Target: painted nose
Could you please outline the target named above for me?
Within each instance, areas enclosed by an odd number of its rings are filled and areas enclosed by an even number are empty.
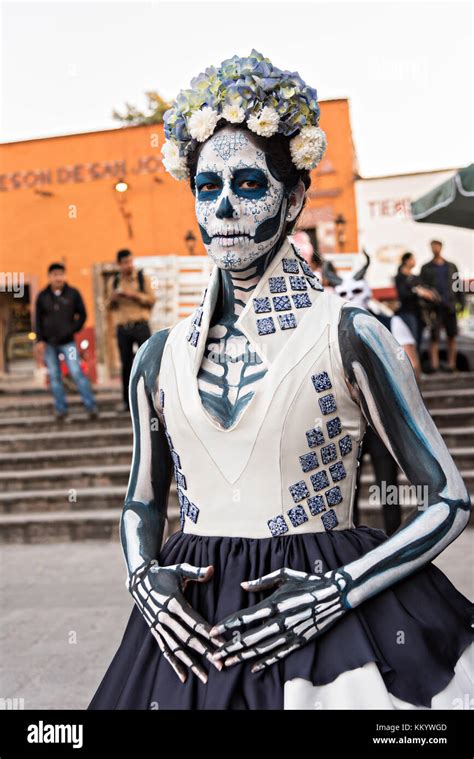
[[[220,219],[229,218],[234,218],[234,209],[227,195],[222,200],[216,212],[216,217]]]

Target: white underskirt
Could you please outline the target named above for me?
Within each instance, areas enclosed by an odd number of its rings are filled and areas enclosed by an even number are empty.
[[[403,346],[406,345],[416,345],[416,341],[411,331],[408,326],[400,316],[393,316],[390,325],[390,330],[393,336],[398,343]]]
[[[446,687],[432,698],[431,707],[421,707],[399,699],[388,691],[376,662],[369,662],[361,667],[341,673],[333,682],[320,686],[315,686],[309,681],[302,678],[295,678],[284,683],[284,709],[293,710],[326,709],[348,709],[352,710],[371,709],[399,710],[408,709],[474,709],[474,642],[464,652],[456,664],[453,677]]]

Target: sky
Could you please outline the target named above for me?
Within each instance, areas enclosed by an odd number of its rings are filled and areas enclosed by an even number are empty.
[[[0,142],[5,142],[118,127],[111,115],[113,108],[121,110],[126,101],[144,107],[144,91],[154,89],[170,101],[198,72],[235,54],[247,55],[253,47],[270,58],[277,67],[298,71],[306,82],[317,89],[320,99],[350,98],[352,127],[360,174],[372,176],[463,166],[473,161],[473,5],[466,2],[298,2],[179,2],[87,2],[0,2]]]

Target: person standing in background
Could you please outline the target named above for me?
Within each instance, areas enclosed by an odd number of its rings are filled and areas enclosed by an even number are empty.
[[[441,328],[445,329],[447,344],[447,365],[443,367],[444,371],[452,372],[456,370],[456,363],[457,351],[456,347],[457,323],[457,307],[461,310],[464,306],[464,295],[462,291],[453,289],[454,280],[458,272],[457,266],[453,263],[445,260],[442,256],[442,242],[438,240],[432,240],[430,244],[433,255],[433,259],[421,268],[420,276],[422,283],[438,292],[441,300],[437,305],[437,319],[431,331],[431,344],[430,348],[431,362],[431,372],[439,371],[439,340]]]
[[[427,287],[423,287],[421,278],[413,273],[416,263],[414,254],[408,251],[403,254],[395,279],[395,284],[400,305],[391,321],[390,328],[395,338],[404,348],[413,366],[418,380],[420,379],[421,373],[419,354],[424,325],[422,304],[431,304],[431,309],[435,308],[438,297],[436,292]]]
[[[64,356],[70,377],[76,385],[84,405],[89,413],[90,418],[96,418],[98,414],[95,398],[89,380],[84,374],[80,365],[78,350],[73,335],[81,330],[86,320],[87,314],[82,298],[78,290],[68,285],[65,279],[65,266],[60,263],[52,263],[48,269],[49,285],[38,294],[36,305],[36,339],[35,354],[38,361],[46,365],[50,380],[50,384],[54,399],[56,416],[59,421],[65,419],[68,412],[67,402],[61,373],[60,354]]]
[[[421,339],[422,325],[421,310],[419,300],[419,295],[421,283],[421,278],[413,273],[416,263],[415,257],[412,253],[407,251],[403,255],[395,277],[395,284],[397,291],[400,306],[396,312],[403,320],[412,333],[417,350],[419,349]]]
[[[135,270],[132,253],[127,249],[118,250],[116,259],[120,270],[113,277],[108,289],[106,300],[106,306],[113,314],[122,369],[123,410],[129,410],[128,390],[131,370],[135,353],[134,346],[140,347],[151,335],[148,321],[155,299],[150,280],[141,270]]]

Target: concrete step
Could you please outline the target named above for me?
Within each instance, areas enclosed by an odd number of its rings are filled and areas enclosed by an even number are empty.
[[[73,512],[65,511],[46,513],[11,515],[0,515],[0,543],[48,543],[98,539],[99,540],[119,540],[119,525],[122,509],[113,508],[104,510],[78,510]],[[179,528],[179,510],[174,506],[168,513],[170,534]]]
[[[11,435],[0,435],[0,452],[4,453],[11,452],[27,452],[47,449],[51,450],[64,449],[70,446],[91,448],[102,447],[106,446],[112,442],[116,444],[132,444],[132,430],[130,426],[116,427],[109,429],[100,428],[100,422],[95,422],[93,428],[81,430],[70,430],[65,427],[57,431],[32,433],[22,433]]]
[[[61,432],[81,430],[87,430],[92,433],[98,430],[129,426],[131,427],[131,419],[129,413],[120,413],[116,411],[102,411],[98,420],[90,420],[85,412],[81,413],[72,412],[63,422],[58,422],[54,416],[37,415],[33,416],[0,416],[0,436],[7,434],[30,434],[38,432]]]
[[[8,514],[35,513],[42,512],[88,510],[104,510],[110,508],[122,508],[126,492],[126,484],[103,487],[85,487],[73,488],[65,481],[63,487],[44,489],[4,492],[0,494],[0,514]],[[170,489],[169,506],[178,505],[176,487],[174,486]]]
[[[440,372],[434,375],[428,375],[422,379],[421,386],[423,391],[434,390],[440,390],[444,392],[451,392],[451,388],[461,389],[474,387],[474,372],[459,372],[452,374]]]
[[[454,389],[444,390],[437,389],[424,391],[423,396],[425,403],[429,409],[442,407],[457,408],[464,406],[470,406],[474,405],[474,388],[452,388]]]
[[[65,510],[95,510],[122,507],[126,490],[126,486],[116,486],[89,488],[70,488],[65,482],[63,487],[51,489],[29,490],[1,493],[0,498],[0,513],[41,512]]]
[[[459,427],[474,426],[474,406],[462,406],[458,408],[434,408],[430,409],[430,413],[434,420],[437,427],[441,430],[447,427],[454,426]]]
[[[474,445],[462,446],[460,445],[455,447],[450,447],[450,453],[456,465],[459,470],[469,470],[474,469]],[[372,471],[371,463],[369,457],[364,457],[364,471]]]
[[[446,444],[451,451],[453,451],[460,447],[473,446],[474,444],[474,426],[468,426],[464,427],[441,427],[439,430]]]
[[[0,453],[0,471],[6,473],[10,471],[34,469],[32,470],[80,466],[95,466],[99,461],[101,466],[122,464],[130,466],[132,455],[132,445],[105,446],[59,449]]]
[[[14,416],[43,416],[45,417],[54,415],[54,407],[52,397],[50,394],[18,396],[9,394],[4,394],[0,396],[0,411],[2,415],[11,417]],[[114,410],[121,404],[122,398],[120,394],[116,393],[97,393],[96,398],[98,406],[101,411]],[[67,394],[68,406],[70,413],[75,413],[83,411],[84,407],[80,398],[78,395]]]
[[[23,469],[4,471],[0,471],[0,493],[30,491],[46,489],[50,490],[56,488],[61,484],[68,488],[95,488],[115,486],[126,486],[128,482],[130,467],[129,463],[117,465],[78,466],[47,469]]]
[[[64,511],[49,513],[10,515],[0,515],[0,543],[42,543],[65,542],[73,540],[100,539],[119,539],[119,524],[121,508],[110,509],[93,511],[79,510],[74,512]]]

